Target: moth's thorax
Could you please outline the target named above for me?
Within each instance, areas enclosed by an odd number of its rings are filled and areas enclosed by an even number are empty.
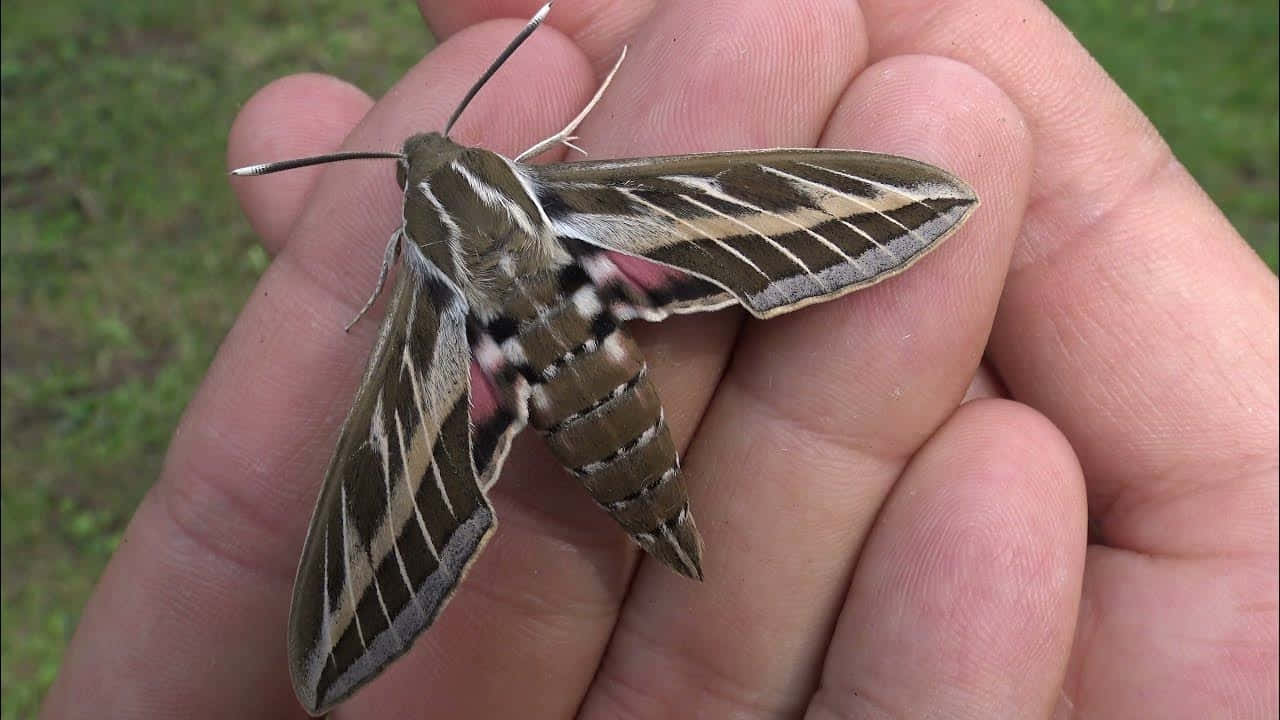
[[[482,314],[497,310],[514,277],[523,277],[569,262],[568,254],[559,246],[527,178],[515,163],[495,153],[478,148],[465,148],[436,133],[412,136],[405,144],[406,165],[399,172],[404,183],[406,232],[430,261],[459,283],[472,309]]]

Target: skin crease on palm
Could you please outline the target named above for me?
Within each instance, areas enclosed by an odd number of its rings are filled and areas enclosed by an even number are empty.
[[[493,494],[500,528],[449,607],[409,654],[335,713],[335,717],[1117,717],[1275,717],[1277,701],[1277,280],[1230,227],[1141,115],[1042,4],[1025,0],[679,0],[559,0],[548,21],[481,92],[453,135],[511,156],[556,130],[578,111],[625,42],[630,57],[576,141],[596,158],[777,146],[853,147],[912,156],[949,169],[975,186],[984,204],[962,230],[908,273],[859,294],[762,323],[734,311],[631,326],[649,359],[679,445],[705,545],[705,583],[692,583],[647,560],[527,434],[517,445]],[[235,182],[246,213],[275,259],[229,335],[175,434],[161,478],[139,508],[87,609],[44,709],[45,717],[301,717],[288,680],[284,636],[295,563],[320,478],[375,334],[381,305],[348,335],[341,330],[373,285],[385,240],[400,218],[393,166],[369,160]],[[270,84],[245,105],[230,134],[229,166],[350,149],[396,149],[409,133],[441,128],[454,103],[541,0],[425,1],[422,12],[441,43],[376,105],[360,91],[328,76],[298,75]]]

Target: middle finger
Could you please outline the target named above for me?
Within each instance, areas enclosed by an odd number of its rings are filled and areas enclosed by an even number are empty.
[[[704,417],[685,463],[707,548],[703,561],[708,583],[697,588],[648,563],[638,574],[594,687],[605,690],[584,704],[584,713],[639,700],[625,688],[661,687],[660,697],[683,714],[770,716],[796,714],[812,693],[860,545],[883,500],[912,453],[957,405],[976,368],[995,310],[1029,180],[1029,147],[1015,108],[991,82],[971,68],[947,59],[915,56],[883,62],[858,77],[839,106],[822,143],[833,147],[868,146],[930,160],[971,180],[986,203],[972,223],[910,273],[853,296],[762,323],[749,322],[734,352],[733,362]]]

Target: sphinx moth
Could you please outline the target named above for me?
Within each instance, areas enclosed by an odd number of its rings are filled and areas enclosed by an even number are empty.
[[[701,544],[659,398],[641,354],[622,323],[740,305],[755,317],[766,318],[845,295],[903,271],[956,229],[978,204],[968,185],[943,170],[902,157],[846,150],[784,149],[532,165],[522,161],[572,138],[571,134],[619,69],[616,64],[589,105],[568,127],[513,159],[451,142],[448,130],[479,87],[547,15],[549,4],[515,38],[459,105],[444,132],[410,136],[400,152],[344,153],[240,168],[233,175],[255,175],[336,160],[394,158],[404,199],[403,221],[389,241],[377,287],[357,319],[373,304],[393,264],[398,268],[386,316],[325,476],[300,560],[291,607],[288,650],[295,691],[307,711],[321,714],[374,677],[431,624],[496,526],[486,491],[496,481],[513,436],[528,424],[540,432],[563,465],[648,553],[684,576],[701,579]],[[496,404],[473,408],[472,360]]]

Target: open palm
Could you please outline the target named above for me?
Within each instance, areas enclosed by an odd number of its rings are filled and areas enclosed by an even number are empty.
[[[354,717],[796,717],[1137,717],[1274,716],[1277,711],[1277,282],[1173,158],[1149,124],[1039,2],[962,0],[643,1],[561,0],[548,22],[491,81],[459,124],[454,139],[512,155],[555,131],[582,106],[624,42],[632,54],[576,141],[596,158],[780,146],[859,148],[908,155],[948,169],[973,184],[984,204],[958,234],[909,273],[850,297],[762,323],[732,311],[629,327],[646,352],[678,443],[706,547],[701,585],[647,560],[530,435],[519,441],[493,494],[500,530],[442,616],[411,652],[336,713]],[[303,170],[236,184],[247,214],[276,258],[227,339],[175,436],[162,476],[137,513],[80,626],[45,715],[267,717],[301,713],[289,685],[284,636],[293,571],[319,481],[378,324],[341,331],[372,287],[386,239],[401,217],[392,164],[369,162]],[[425,1],[423,11],[442,43],[376,105],[357,89],[325,76],[288,77],[264,89],[245,107],[231,135],[231,165],[347,149],[396,149],[407,134],[440,128],[462,92],[523,23],[541,0]]]

